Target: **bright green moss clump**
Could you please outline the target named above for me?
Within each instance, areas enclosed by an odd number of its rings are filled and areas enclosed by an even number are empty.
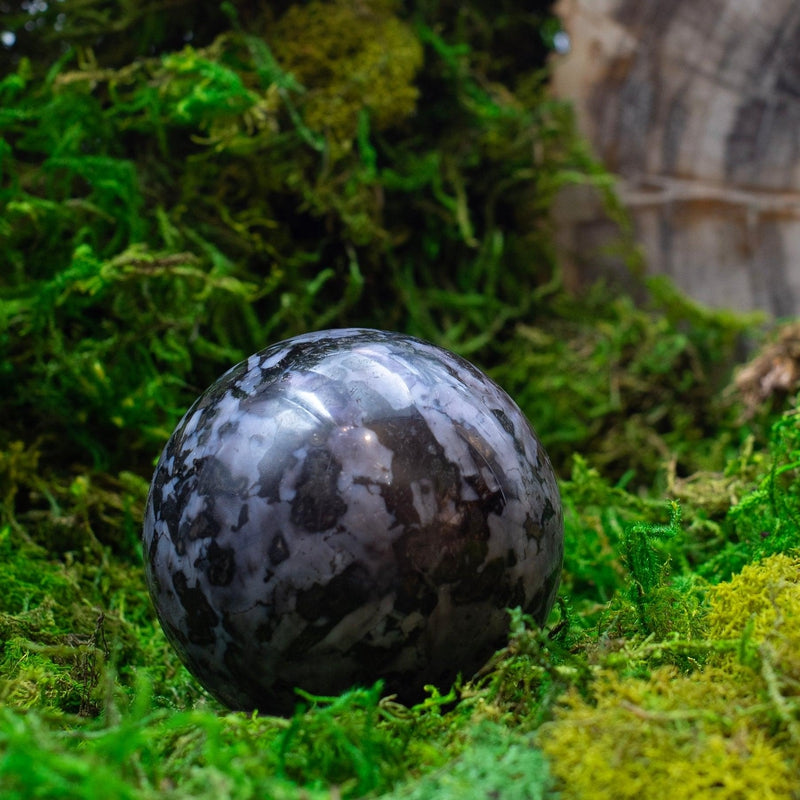
[[[530,735],[518,735],[501,725],[484,721],[476,725],[472,739],[459,757],[407,786],[400,785],[388,796],[400,800],[482,800],[496,797],[505,800],[543,800],[556,797],[552,790],[552,782],[548,765],[541,751],[536,747]]]

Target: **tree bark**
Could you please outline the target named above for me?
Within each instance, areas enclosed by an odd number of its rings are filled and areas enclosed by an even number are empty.
[[[698,300],[714,306],[765,310],[779,317],[800,313],[800,5],[794,0],[703,0],[559,0],[555,7],[572,41],[569,54],[555,60],[554,88],[557,95],[574,100],[581,129],[607,167],[619,177],[620,197],[631,211],[650,272],[667,274]],[[600,210],[570,201],[557,211],[564,243],[580,271],[591,257],[584,241],[598,239],[597,230],[604,230]]]

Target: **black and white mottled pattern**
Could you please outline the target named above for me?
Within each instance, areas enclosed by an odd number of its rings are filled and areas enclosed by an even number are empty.
[[[340,329],[305,334],[269,347],[229,370],[191,406],[165,447],[154,476],[148,500],[143,535],[147,582],[162,626],[188,668],[213,695],[232,708],[291,714],[297,686],[316,694],[331,694],[383,678],[386,689],[408,703],[421,699],[425,683],[446,687],[460,673],[469,678],[504,641],[508,627],[507,607],[522,606],[542,625],[555,601],[563,557],[563,521],[558,487],[549,460],[524,416],[505,392],[468,362],[440,348],[405,335],[364,329]]]

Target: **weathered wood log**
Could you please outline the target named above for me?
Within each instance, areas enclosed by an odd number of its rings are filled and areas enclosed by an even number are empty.
[[[670,275],[685,291],[709,305],[764,310],[778,316],[800,314],[800,4],[793,0],[671,0],[559,0],[555,7],[572,41],[569,54],[555,58],[554,91],[575,102],[579,124],[605,165],[620,178],[619,195],[631,211],[650,272]],[[611,230],[598,205],[572,199],[557,210],[563,241],[575,270],[584,270],[591,257],[585,242],[607,241]]]

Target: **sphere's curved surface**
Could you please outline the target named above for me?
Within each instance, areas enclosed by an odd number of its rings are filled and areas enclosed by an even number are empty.
[[[384,679],[386,689],[407,703],[420,700],[426,683],[446,687],[460,673],[469,678],[504,641],[508,630],[507,607],[522,606],[542,625],[554,603],[563,559],[563,522],[558,487],[549,460],[526,419],[506,393],[472,365],[449,352],[409,336],[365,329],[338,329],[299,336],[267,348],[228,371],[199,398],[182,419],[162,453],[148,496],[143,537],[147,582],[162,628],[188,668],[213,695],[230,707],[285,714],[294,709],[294,687],[325,695]]]

